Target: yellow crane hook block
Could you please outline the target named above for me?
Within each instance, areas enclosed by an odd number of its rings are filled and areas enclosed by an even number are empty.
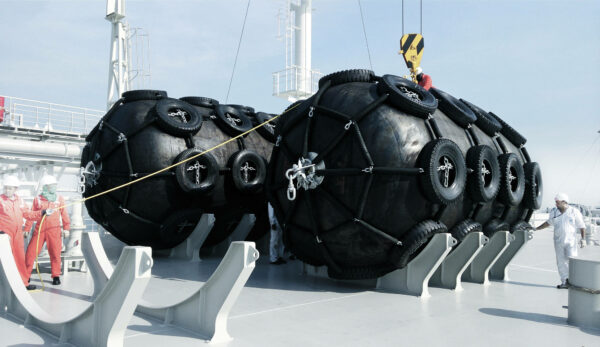
[[[415,72],[417,68],[420,64],[422,58],[424,45],[424,37],[420,34],[406,34],[401,37],[400,43],[400,49],[399,54],[402,54],[407,66],[410,70],[414,82],[416,82],[416,76]]]

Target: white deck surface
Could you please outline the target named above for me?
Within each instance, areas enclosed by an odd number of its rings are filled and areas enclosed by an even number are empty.
[[[600,346],[600,330],[582,329],[566,324],[568,291],[554,288],[559,281],[555,262],[551,231],[537,231],[533,238],[509,265],[509,280],[485,286],[464,282],[462,292],[430,287],[431,297],[426,299],[407,295],[379,292],[365,284],[342,282],[302,275],[298,260],[281,266],[269,265],[267,257],[263,255],[232,310],[229,321],[229,332],[234,340],[217,346],[480,346]],[[152,278],[144,297],[155,302],[173,302],[185,297],[206,280],[218,264],[219,259],[210,259],[197,263],[156,259]],[[62,286],[51,286],[48,268],[43,273],[46,291],[32,293],[42,306],[61,315],[80,310],[91,298],[93,282],[87,273],[72,271],[62,278]],[[179,346],[204,345],[204,341],[188,331],[136,315],[129,324],[123,346]],[[25,328],[22,323],[5,314],[0,314],[0,346],[57,346],[57,339],[35,328]],[[117,254],[114,246],[107,250],[111,257]],[[595,246],[588,251],[600,252],[600,247]],[[39,279],[32,279],[32,283],[39,285]]]

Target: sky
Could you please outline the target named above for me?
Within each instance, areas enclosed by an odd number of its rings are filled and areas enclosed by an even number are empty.
[[[555,194],[560,191],[570,195],[572,201],[600,207],[600,22],[600,1],[505,0],[423,1],[422,24],[418,0],[404,0],[404,33],[422,31],[426,43],[421,67],[432,77],[434,86],[497,114],[528,139],[526,146],[532,159],[541,165],[544,184],[544,207],[552,205]],[[0,95],[11,96],[103,110],[106,106],[111,25],[105,18],[106,2],[102,0],[53,1],[29,0],[0,0]],[[149,57],[152,79],[144,88],[166,90],[172,98],[191,95],[211,97],[225,102],[248,0],[169,0],[127,0],[126,21],[133,27],[142,27],[149,35]],[[371,68],[379,75],[388,74],[404,75],[408,72],[398,51],[403,24],[401,0],[361,0],[367,41],[363,32],[358,0],[313,0],[312,67],[326,74],[344,69]],[[265,112],[280,113],[289,105],[287,101],[272,96],[272,73],[285,69],[284,41],[278,38],[277,14],[286,7],[283,0],[251,0],[228,102],[248,105]]]

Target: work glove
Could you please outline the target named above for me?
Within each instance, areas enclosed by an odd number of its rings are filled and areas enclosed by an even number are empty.
[[[587,242],[586,241],[582,239],[582,241],[581,239],[579,243],[580,247],[580,248],[584,248],[587,244]]]
[[[63,233],[62,232],[64,238],[69,238],[70,232],[69,230],[64,230]]]

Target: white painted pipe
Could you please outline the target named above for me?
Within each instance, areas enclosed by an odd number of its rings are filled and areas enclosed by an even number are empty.
[[[79,158],[81,155],[81,148],[79,145],[63,143],[55,143],[20,140],[4,138],[0,138],[0,153],[11,155],[23,155],[44,156],[66,158]]]
[[[299,69],[297,90],[310,92],[311,68],[311,57],[312,53],[311,49],[312,27],[312,0],[302,0],[299,6],[294,6],[295,14],[295,25],[297,29],[295,31],[295,59],[294,63]]]

